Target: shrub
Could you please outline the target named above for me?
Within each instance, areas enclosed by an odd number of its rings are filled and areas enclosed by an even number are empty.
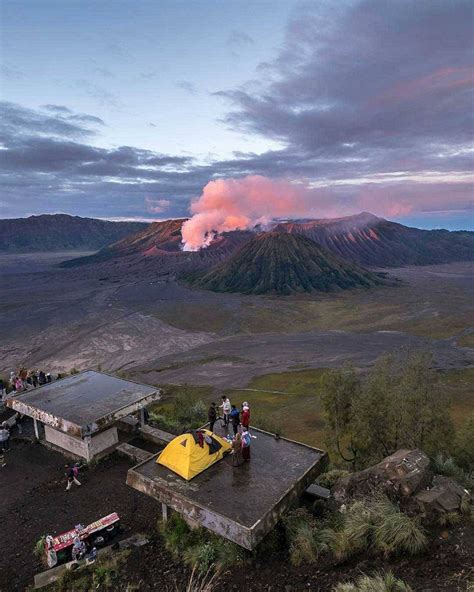
[[[180,514],[173,512],[166,522],[159,522],[159,530],[165,542],[165,545],[167,549],[175,558],[180,556],[183,551],[189,546],[190,540],[190,530],[187,524]]]
[[[416,520],[401,512],[394,512],[384,517],[375,528],[375,548],[385,554],[386,556],[394,554],[405,553],[411,555],[416,555],[425,549],[427,545],[427,538],[424,532],[418,524]]]
[[[322,474],[317,478],[316,483],[321,486],[330,489],[334,486],[337,480],[350,474],[347,470],[334,469]]]
[[[433,469],[436,474],[444,475],[452,478],[460,482],[464,480],[465,475],[463,470],[457,465],[452,457],[444,456],[441,452],[432,459],[432,465]]]
[[[355,501],[347,509],[343,517],[343,524],[334,530],[329,546],[337,561],[343,561],[356,554],[366,550],[370,550],[387,555],[399,553],[415,554],[421,551],[426,547],[427,541],[426,536],[416,520],[401,512],[397,506],[381,495],[375,495],[373,498],[361,501]]]
[[[33,552],[36,558],[42,560],[44,563],[45,555],[45,539],[46,539],[45,535],[44,535],[39,538],[34,547],[34,551]]]
[[[412,592],[412,588],[401,580],[395,577],[391,571],[386,573],[373,576],[362,575],[355,583],[343,583],[339,584],[333,588],[333,592]]]
[[[460,523],[462,518],[461,514],[457,512],[448,512],[440,515],[438,521],[440,526],[447,527],[454,526]]]
[[[202,545],[197,545],[189,547],[184,551],[183,556],[184,561],[195,569],[200,576],[204,576],[209,571],[211,567],[217,563],[219,552],[217,546],[214,541],[209,541]]]

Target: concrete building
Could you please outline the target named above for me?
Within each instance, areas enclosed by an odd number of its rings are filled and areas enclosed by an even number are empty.
[[[178,512],[192,525],[200,525],[245,548],[251,550],[272,530],[284,512],[298,501],[303,493],[323,470],[328,462],[328,456],[324,451],[252,428],[251,461],[236,467],[232,466],[232,456],[225,457],[189,481],[185,480],[165,467],[156,463],[157,454],[129,470],[127,476],[127,484],[160,502],[164,520],[168,517],[168,507]],[[221,428],[216,425],[215,430],[221,436]]]
[[[69,455],[82,458],[89,461],[114,449],[119,443],[117,424],[119,420],[145,408],[149,404],[159,399],[161,391],[154,387],[133,382],[95,371],[85,371],[23,393],[15,394],[7,400],[7,405],[16,411],[33,419],[37,438]]]

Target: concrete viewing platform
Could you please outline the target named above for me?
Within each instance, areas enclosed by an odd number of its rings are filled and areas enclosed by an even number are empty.
[[[168,506],[180,513],[192,524],[201,525],[249,550],[253,549],[276,524],[283,513],[296,502],[306,489],[323,470],[329,459],[324,451],[256,429],[251,427],[252,440],[251,449],[251,460],[237,467],[232,466],[232,456],[229,455],[189,481],[183,479],[165,467],[156,463],[158,454],[130,469],[127,476],[127,484],[162,503],[165,520]],[[217,428],[216,433],[221,434],[221,429]]]
[[[22,414],[34,419],[36,437],[41,440],[44,432],[44,440],[53,446],[89,461],[94,457],[118,444],[117,423],[120,419],[141,410],[149,404],[160,398],[160,389],[115,377],[104,373],[88,370],[9,397],[6,402],[9,407]]]

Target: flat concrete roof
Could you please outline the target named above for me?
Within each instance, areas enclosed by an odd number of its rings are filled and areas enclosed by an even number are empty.
[[[272,434],[251,427],[251,433],[256,436],[251,445],[251,460],[238,467],[232,467],[232,455],[228,456],[188,482],[165,467],[156,463],[157,455],[129,470],[127,477],[128,485],[164,503],[194,521],[248,549],[252,549],[275,525],[284,511],[301,496],[303,492],[322,471],[328,461],[327,454],[318,449],[283,438],[277,438]]]
[[[118,378],[104,373],[88,370],[47,384],[21,394],[15,395],[7,400],[7,405],[17,411],[63,432],[79,437],[99,431],[114,423],[121,417],[128,415],[160,397],[160,389],[150,386]]]

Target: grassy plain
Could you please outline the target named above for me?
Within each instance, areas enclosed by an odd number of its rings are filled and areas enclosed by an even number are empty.
[[[245,400],[251,401],[252,423],[258,427],[279,433],[287,437],[319,447],[325,447],[326,435],[320,406],[321,377],[326,369],[303,369],[293,371],[263,375],[252,379],[246,389],[233,389],[226,391],[232,401],[240,405]],[[474,408],[474,368],[466,368],[439,372],[440,385],[448,391],[452,401],[451,415],[456,427],[460,427]],[[157,411],[170,408],[175,397],[185,392],[208,403],[214,400],[218,402],[218,395],[211,386],[190,386],[162,385],[165,391],[165,399],[154,407]]]

